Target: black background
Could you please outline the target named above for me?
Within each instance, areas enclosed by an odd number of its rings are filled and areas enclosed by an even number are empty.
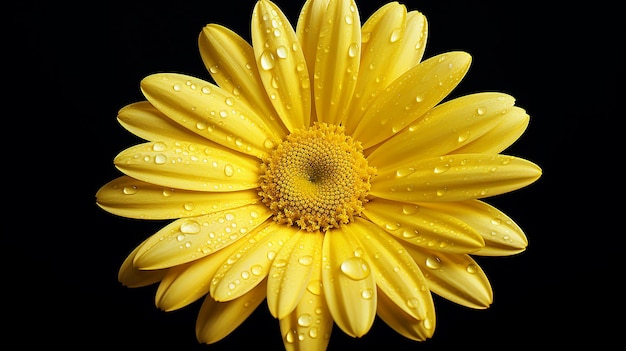
[[[26,347],[36,345],[66,347],[135,347],[142,350],[228,350],[258,347],[277,351],[283,348],[277,321],[271,317],[264,304],[230,336],[213,345],[198,344],[193,333],[199,302],[175,312],[165,313],[154,307],[155,286],[129,290],[117,282],[117,271],[124,257],[142,240],[160,228],[165,222],[144,222],[115,217],[97,208],[94,202],[97,189],[119,175],[111,163],[116,153],[140,141],[115,122],[118,109],[141,99],[139,80],[154,72],[180,72],[210,80],[198,53],[197,37],[205,23],[221,23],[249,40],[252,0],[190,2],[114,1],[86,3],[26,2],[5,14],[5,97],[5,166],[8,214],[4,238],[6,276],[4,286],[8,326],[4,333]],[[616,108],[623,98],[624,48],[622,23],[617,22],[617,9],[598,1],[586,3],[437,1],[406,0],[407,9],[423,11],[430,24],[425,58],[447,51],[464,50],[474,57],[468,74],[450,97],[481,91],[500,91],[512,94],[532,118],[526,134],[506,152],[538,163],[545,173],[540,180],[527,188],[488,200],[516,220],[530,238],[527,252],[509,258],[477,258],[493,285],[494,303],[488,310],[470,310],[436,297],[437,329],[432,339],[419,343],[406,340],[377,319],[368,335],[355,340],[334,329],[328,350],[383,350],[449,350],[455,347],[489,350],[539,346],[608,345],[624,323],[612,320],[623,312],[618,285],[624,276],[621,254],[622,219],[614,214],[621,209],[621,184],[609,178],[611,174],[619,176],[622,151],[611,131],[619,131],[624,114]],[[275,1],[295,25],[302,1]],[[357,1],[363,21],[385,1]]]

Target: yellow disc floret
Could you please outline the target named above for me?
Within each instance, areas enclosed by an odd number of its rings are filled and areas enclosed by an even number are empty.
[[[343,127],[321,123],[317,123],[307,130],[297,130],[288,136],[263,163],[262,170],[260,195],[263,201],[275,214],[274,219],[279,222],[298,226],[306,231],[326,230],[348,223],[361,214],[370,186],[370,179],[375,173],[375,168],[369,166],[363,154],[360,143],[345,135]]]

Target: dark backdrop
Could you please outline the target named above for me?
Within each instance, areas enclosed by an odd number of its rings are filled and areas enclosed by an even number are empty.
[[[257,347],[280,351],[282,343],[277,323],[263,305],[229,337],[211,346],[196,343],[194,325],[199,303],[169,314],[158,310],[153,303],[156,286],[129,290],[117,282],[117,269],[130,250],[165,223],[119,219],[97,208],[94,202],[98,188],[119,175],[111,163],[116,153],[140,141],[116,124],[116,112],[125,105],[142,99],[138,81],[153,72],[179,72],[210,79],[197,50],[197,37],[205,23],[221,23],[248,39],[253,0],[192,2],[114,1],[88,3],[26,2],[6,15],[11,26],[5,30],[5,74],[7,137],[6,145],[9,200],[10,226],[5,237],[8,303],[11,318],[9,332],[27,346],[41,343],[61,347],[132,347],[144,350],[230,350]],[[489,310],[470,310],[436,297],[437,329],[433,338],[419,344],[405,339],[377,320],[368,335],[354,340],[335,328],[328,349],[450,350],[454,347],[488,350],[540,346],[602,345],[621,327],[603,315],[616,315],[622,308],[614,280],[623,279],[623,260],[618,253],[623,227],[610,209],[621,209],[620,183],[609,179],[609,174],[618,174],[622,153],[610,131],[617,130],[623,113],[616,108],[623,95],[620,76],[624,70],[624,44],[615,10],[599,1],[577,5],[542,2],[487,2],[406,0],[407,9],[423,11],[429,21],[429,36],[425,58],[450,50],[464,50],[473,55],[472,67],[452,96],[481,91],[502,91],[513,95],[532,117],[527,132],[507,152],[540,164],[545,175],[532,186],[489,201],[511,216],[525,230],[530,242],[527,252],[507,258],[477,258],[492,282],[495,298]],[[302,1],[276,1],[295,25]],[[362,20],[369,16],[383,1],[358,1]]]

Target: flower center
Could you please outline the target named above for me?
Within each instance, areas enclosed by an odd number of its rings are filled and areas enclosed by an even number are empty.
[[[275,213],[274,220],[283,223],[294,224],[307,231],[324,231],[351,222],[354,217],[361,214],[370,186],[370,179],[375,173],[375,168],[369,166],[363,154],[361,144],[345,134],[343,127],[321,123],[317,123],[307,130],[298,130],[289,135],[262,164],[261,189],[259,193],[263,202]]]

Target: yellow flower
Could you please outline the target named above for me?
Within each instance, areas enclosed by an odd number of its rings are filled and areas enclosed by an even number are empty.
[[[156,305],[166,311],[176,310],[204,297],[195,328],[199,342],[216,343],[240,325],[264,300],[279,323],[286,350],[325,350],[334,324],[347,334],[359,338],[369,331],[377,315],[398,333],[413,340],[431,338],[435,329],[435,312],[431,292],[469,308],[487,308],[492,301],[491,283],[471,255],[502,256],[522,252],[528,243],[523,232],[508,216],[480,199],[516,190],[538,180],[542,170],[530,161],[500,153],[520,137],[530,118],[507,94],[492,92],[472,94],[442,102],[467,72],[472,58],[465,52],[449,52],[422,60],[427,36],[427,18],[393,1],[383,6],[362,24],[353,0],[309,0],[304,4],[295,31],[281,10],[269,0],[259,0],[253,10],[252,45],[225,27],[210,23],[199,33],[200,54],[215,83],[172,72],[149,75],[140,84],[146,100],[122,107],[117,118],[124,127],[147,142],[126,149],[115,158],[115,165],[124,175],[103,186],[97,193],[97,205],[114,214],[139,219],[175,219],[136,248],[122,265],[118,277],[125,286],[136,287],[157,283]]]

